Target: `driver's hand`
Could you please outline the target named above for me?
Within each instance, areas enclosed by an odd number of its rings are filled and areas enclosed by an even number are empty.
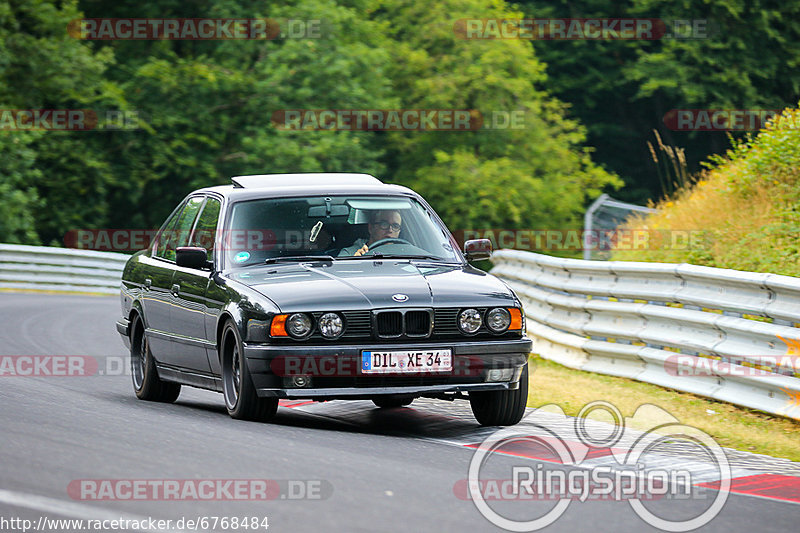
[[[367,245],[365,243],[361,248],[354,253],[354,256],[360,256],[366,253],[369,249]]]

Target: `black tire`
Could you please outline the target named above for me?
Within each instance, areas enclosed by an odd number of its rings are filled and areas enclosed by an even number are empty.
[[[507,426],[516,424],[524,417],[528,394],[528,365],[526,361],[520,379],[519,388],[515,390],[469,392],[469,399],[474,416],[481,425],[488,426]]]
[[[222,368],[223,393],[228,414],[235,419],[265,422],[270,420],[276,415],[278,404],[278,398],[262,398],[258,396],[245,360],[242,342],[238,331],[234,324],[230,321],[225,324],[220,341],[220,360]]]
[[[396,408],[405,406],[409,405],[413,402],[414,398],[393,396],[394,395],[389,395],[385,396],[381,396],[372,398],[373,403],[379,408]]]
[[[131,323],[131,370],[133,387],[136,395],[140,400],[168,403],[174,402],[179,396],[181,389],[181,384],[163,381],[159,378],[154,358],[149,348],[149,344],[144,333],[144,325],[138,314]]]

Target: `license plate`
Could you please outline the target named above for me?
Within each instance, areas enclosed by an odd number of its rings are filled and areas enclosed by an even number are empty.
[[[362,351],[362,374],[409,373],[448,372],[452,370],[452,354],[450,349],[440,349],[436,350],[379,351]]]

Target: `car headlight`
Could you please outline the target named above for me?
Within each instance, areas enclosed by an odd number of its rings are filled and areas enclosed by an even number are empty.
[[[319,319],[318,324],[319,330],[323,337],[330,339],[334,339],[342,334],[344,327],[342,318],[336,313],[331,312],[323,314]]]
[[[495,308],[486,313],[486,326],[494,333],[503,333],[508,329],[511,323],[511,316],[508,310],[504,308]]]
[[[480,312],[476,309],[466,309],[461,312],[458,317],[458,325],[461,331],[467,334],[473,334],[477,332],[481,325],[482,321]]]
[[[290,335],[295,338],[303,338],[307,336],[311,333],[312,326],[312,322],[308,315],[301,313],[295,313],[290,315],[286,321],[286,329],[289,334]]]

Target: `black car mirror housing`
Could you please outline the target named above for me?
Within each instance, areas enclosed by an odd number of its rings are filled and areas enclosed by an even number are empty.
[[[206,259],[208,254],[207,249],[200,247],[178,247],[176,250],[176,264],[181,267],[197,269],[208,269],[212,268],[212,263]]]

